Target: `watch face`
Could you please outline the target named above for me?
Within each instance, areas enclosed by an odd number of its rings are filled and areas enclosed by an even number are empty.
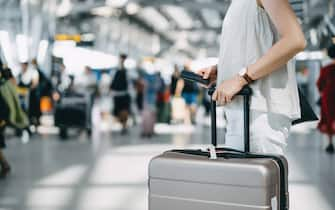
[[[244,68],[240,70],[239,75],[242,76],[247,73],[247,69],[245,68]]]

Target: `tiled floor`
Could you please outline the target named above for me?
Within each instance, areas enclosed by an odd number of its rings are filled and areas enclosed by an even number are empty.
[[[176,126],[172,127],[158,126],[158,130],[161,134],[150,140],[138,138],[139,134],[137,127],[133,128],[128,136],[121,136],[117,133],[109,134],[93,133],[92,141],[83,134],[78,136],[75,132],[70,141],[64,142],[60,141],[55,134],[36,137],[27,144],[23,144],[18,140],[14,138],[8,141],[9,147],[6,153],[13,165],[13,172],[8,179],[0,181],[0,210],[147,210],[147,171],[148,161],[155,155],[170,148],[196,146],[209,142],[209,129],[201,126],[195,127]],[[289,143],[288,155],[290,164],[290,178],[291,210],[335,210],[335,156],[326,155],[323,150],[323,141],[317,132],[303,128],[296,128],[292,134]]]

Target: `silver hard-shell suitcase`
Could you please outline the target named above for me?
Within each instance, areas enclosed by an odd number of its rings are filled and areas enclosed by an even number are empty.
[[[284,156],[253,154],[249,152],[249,100],[251,92],[251,88],[244,88],[240,94],[244,96],[245,126],[245,152],[227,148],[217,148],[213,151],[193,150],[178,150],[168,151],[152,159],[149,166],[149,210],[289,210],[289,205],[287,180],[288,174],[288,164]],[[212,101],[212,143],[216,148],[216,115],[215,110],[216,104]]]

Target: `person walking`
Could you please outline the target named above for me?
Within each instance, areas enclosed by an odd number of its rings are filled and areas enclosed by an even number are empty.
[[[178,96],[179,94],[180,96],[180,91],[183,99],[185,100],[187,112],[186,121],[188,124],[190,123],[194,125],[196,123],[195,118],[196,118],[197,106],[197,97],[199,93],[199,88],[197,83],[180,78],[177,84],[176,92]],[[181,74],[185,71],[191,71],[189,65],[190,64],[186,64]]]
[[[212,97],[218,104],[224,106],[227,122],[226,145],[236,149],[243,150],[244,148],[242,127],[243,129],[243,100],[235,95],[246,85],[250,85],[253,91],[251,99],[250,140],[251,152],[279,154],[284,154],[292,121],[299,118],[301,114],[293,57],[305,48],[306,42],[304,35],[288,0],[233,0],[224,19],[218,65],[202,69],[197,72],[203,77],[217,83],[217,88]]]
[[[170,92],[172,96],[173,95],[174,96],[175,95],[178,81],[180,78],[180,74],[177,64],[175,64],[174,67],[174,71],[172,75],[171,76]]]
[[[328,56],[334,61],[328,65],[322,68],[320,74],[319,78],[317,82],[317,86],[320,92],[321,98],[321,119],[318,125],[319,131],[328,135],[328,145],[326,148],[326,153],[334,154],[334,146],[332,137],[335,133],[335,82],[334,84],[335,78],[335,45],[328,48]]]
[[[121,133],[122,135],[127,134],[127,124],[128,118],[130,111],[130,106],[131,100],[129,92],[127,71],[125,67],[125,60],[127,59],[127,55],[123,54],[121,54],[119,59],[120,65],[115,74],[111,84],[110,88],[113,93],[114,97],[114,109],[113,113],[118,119],[122,125],[122,129]]]
[[[1,169],[0,174],[0,178],[4,178],[10,173],[11,167],[3,152],[6,147],[5,138],[5,126],[9,125],[15,128],[21,129],[25,129],[29,124],[28,119],[24,112],[21,108],[18,96],[15,85],[13,81],[14,78],[12,74],[10,69],[7,68],[3,69],[0,61],[0,165]]]
[[[30,124],[35,126],[39,124],[39,119],[41,115],[40,104],[39,87],[38,89],[39,85],[40,78],[38,70],[36,69],[34,65],[31,65],[30,66],[28,62],[20,64],[22,68],[20,73],[18,76],[18,86],[23,89],[26,89],[29,96],[27,107],[25,107],[26,111],[27,111],[30,122]],[[22,96],[22,100],[24,100],[23,97],[25,96]]]

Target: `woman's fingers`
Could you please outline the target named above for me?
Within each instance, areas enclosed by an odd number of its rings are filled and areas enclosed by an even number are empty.
[[[213,93],[212,100],[217,101],[218,105],[224,106],[225,105],[232,102],[233,98],[233,96],[228,94],[223,90],[217,90]]]
[[[209,79],[211,71],[209,70],[211,69],[206,68],[205,69],[201,69],[198,71],[197,72],[198,75],[200,75],[205,79]]]
[[[218,90],[217,90],[213,93],[212,98],[213,101],[218,101]]]
[[[226,104],[225,92],[224,94],[223,90],[220,91],[219,100],[219,104],[223,106]]]
[[[196,73],[201,76],[204,76],[204,72],[203,69],[201,69],[196,72]]]
[[[206,69],[204,72],[203,77],[205,79],[209,79],[211,71],[210,69]]]
[[[233,99],[233,96],[229,95],[227,95],[226,98],[227,103],[231,103]]]

